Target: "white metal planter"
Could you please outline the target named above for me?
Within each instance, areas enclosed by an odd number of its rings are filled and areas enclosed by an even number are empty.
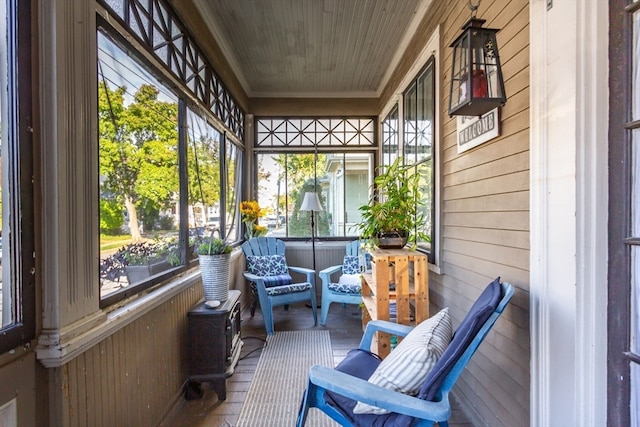
[[[205,301],[225,301],[228,299],[229,285],[230,254],[206,255],[199,254],[199,258],[202,281],[205,297]]]

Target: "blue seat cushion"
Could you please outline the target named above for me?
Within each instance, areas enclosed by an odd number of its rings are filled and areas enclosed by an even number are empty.
[[[466,316],[456,330],[451,342],[429,374],[422,386],[418,396],[423,399],[433,401],[439,398],[439,390],[444,379],[448,374],[476,335],[482,326],[496,309],[502,297],[502,292],[500,282],[500,277],[498,277],[487,286],[472,306]]]
[[[307,282],[301,282],[303,283],[286,284],[288,285],[268,287],[266,288],[267,294],[272,296],[292,293],[295,292],[302,292],[311,289],[311,284]]]
[[[262,278],[266,288],[271,288],[269,287],[288,285],[292,283],[292,277],[288,274],[280,274],[282,275],[267,276]]]
[[[328,283],[327,288],[331,291],[344,294],[361,294],[361,284],[337,283]]]
[[[325,396],[327,403],[339,410],[344,416],[350,420],[353,425],[361,427],[406,427],[411,425],[413,418],[401,416],[400,414],[393,413],[381,415],[369,414],[352,414],[357,401],[332,392],[326,391]],[[334,369],[367,381],[381,362],[379,356],[362,349],[354,349],[349,352],[343,361]]]

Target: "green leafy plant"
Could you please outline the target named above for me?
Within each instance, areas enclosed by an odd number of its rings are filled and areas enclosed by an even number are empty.
[[[407,241],[412,248],[416,248],[418,239],[429,241],[430,237],[426,233],[426,221],[419,207],[423,205],[419,192],[420,184],[420,174],[410,172],[414,165],[405,165],[402,157],[398,157],[392,165],[386,167],[381,173],[374,178],[373,189],[368,205],[359,207],[363,219],[356,226],[360,233],[361,239],[367,239],[375,245],[379,244],[379,238],[384,235],[396,235],[402,237],[407,237]]]
[[[226,242],[226,240],[220,238],[212,237],[209,241],[201,244],[198,248],[198,253],[202,255],[214,255],[227,254],[232,251],[233,247]]]

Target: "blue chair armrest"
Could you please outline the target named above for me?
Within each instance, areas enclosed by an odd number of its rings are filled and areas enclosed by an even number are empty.
[[[289,270],[297,273],[301,273],[304,274],[308,278],[305,280],[313,285],[315,284],[315,271],[312,269],[305,268],[301,267],[288,266]]]
[[[243,272],[243,276],[248,280],[252,282],[255,282],[262,281],[262,276],[258,276],[254,274],[247,272]]]
[[[316,365],[309,370],[309,382],[322,389],[331,391],[352,399],[402,414],[422,419],[426,419],[434,421],[447,421],[451,412],[448,396],[443,396],[442,400],[438,402],[427,401],[375,385],[367,381],[327,367]]]
[[[319,276],[323,283],[323,286],[327,285],[332,282],[331,281],[331,275],[335,273],[343,271],[342,270],[342,265],[337,265],[335,266],[327,267],[319,272]]]
[[[413,328],[413,326],[398,324],[397,323],[384,320],[372,320],[367,323],[363,336],[360,343],[360,348],[368,350],[371,348],[371,345],[374,334],[379,331],[402,337],[406,336]]]

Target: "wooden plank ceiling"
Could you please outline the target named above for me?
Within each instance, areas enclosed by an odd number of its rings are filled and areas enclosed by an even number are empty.
[[[249,97],[377,97],[432,0],[193,0]]]

